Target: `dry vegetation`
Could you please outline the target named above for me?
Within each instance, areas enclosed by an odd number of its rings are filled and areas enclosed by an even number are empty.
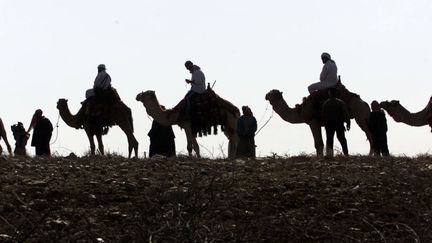
[[[62,158],[14,158],[0,162],[0,241],[5,242],[204,242],[264,241],[273,242],[291,241],[296,242],[432,242],[432,158],[427,156],[415,158],[396,157],[386,158],[355,157],[327,159],[303,156],[280,159],[263,159],[255,161],[199,160],[180,158],[173,160],[161,158],[150,160],[128,160],[123,157],[106,157]]]

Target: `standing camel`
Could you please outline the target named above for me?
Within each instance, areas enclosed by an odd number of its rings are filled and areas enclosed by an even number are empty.
[[[135,153],[135,157],[138,157],[138,143],[133,134],[133,122],[131,110],[123,102],[119,101],[114,103],[111,114],[103,114],[95,117],[86,115],[79,119],[77,115],[72,115],[68,107],[67,100],[65,99],[59,99],[57,103],[57,107],[59,110],[60,115],[67,125],[78,129],[83,128],[86,133],[90,143],[91,155],[95,155],[95,149],[94,136],[96,136],[99,150],[102,155],[104,154],[104,148],[102,138],[104,127],[115,125],[118,125],[126,135],[128,140],[128,157],[130,158],[133,149]],[[103,115],[107,115],[104,118]]]
[[[6,129],[5,131],[4,125],[0,117],[0,139],[3,138],[3,140],[4,140],[8,151],[11,156],[12,154],[12,150],[7,138]],[[3,150],[0,144],[0,155],[2,154]]]
[[[200,157],[199,145],[198,144],[195,136],[192,131],[191,122],[188,120],[179,119],[180,115],[182,111],[179,105],[172,109],[166,110],[162,109],[158,101],[154,91],[145,91],[137,95],[136,100],[142,102],[146,110],[147,114],[154,118],[159,123],[166,125],[177,125],[184,129],[187,140],[187,148],[189,156],[192,156],[192,148],[195,152],[197,157]],[[228,151],[229,158],[233,158],[235,157],[238,139],[236,132],[237,121],[240,115],[238,108],[234,106],[234,105],[218,96],[218,102],[220,107],[219,112],[221,113],[220,116],[225,118],[222,125],[225,127],[224,133],[229,140]]]
[[[398,100],[394,100],[390,101],[384,101],[380,103],[380,106],[397,122],[405,123],[406,124],[410,126],[417,126],[415,127],[428,125],[428,118],[430,106],[430,103],[423,109],[420,111],[413,113],[412,113],[402,106]]]
[[[282,93],[278,90],[272,90],[266,94],[265,99],[269,101],[272,106],[274,111],[284,120],[290,123],[296,124],[305,123],[309,125],[314,139],[314,144],[317,156],[323,156],[323,150],[324,146],[321,129],[323,125],[317,118],[317,111],[315,107],[317,95],[311,95],[306,98],[301,105],[299,105],[294,108],[289,107],[285,100],[283,98]],[[372,152],[372,138],[368,126],[370,111],[369,105],[365,102],[357,95],[353,94],[349,101],[344,101],[346,102],[351,119],[354,118],[356,122],[365,133],[370,145],[370,155]]]

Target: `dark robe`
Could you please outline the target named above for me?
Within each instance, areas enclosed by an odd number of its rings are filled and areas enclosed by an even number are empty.
[[[175,142],[174,140],[175,136],[171,125],[167,126],[162,125],[154,120],[153,120],[151,129],[148,134],[150,138],[149,158],[157,154],[162,155],[169,157],[175,156]]]
[[[239,137],[239,142],[237,148],[236,156],[239,157],[244,157],[255,158],[255,152],[256,148],[254,139],[256,130],[257,130],[257,122],[254,116],[252,115],[243,115],[238,119],[237,126],[237,134]]]
[[[387,142],[387,123],[385,115],[386,114],[382,111],[372,111],[370,115],[369,124],[369,128],[372,134],[373,143],[373,147],[375,155],[379,155],[381,154],[385,156],[390,154],[389,153]]]
[[[51,123],[48,118],[44,117],[43,117],[35,124],[31,143],[31,146],[35,147],[36,151],[36,155],[46,155],[50,156],[51,155],[50,148],[50,142],[52,134],[53,128],[53,127]]]

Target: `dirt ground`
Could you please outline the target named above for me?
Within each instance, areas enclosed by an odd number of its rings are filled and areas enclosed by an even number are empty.
[[[0,242],[244,242],[432,242],[432,157],[426,156],[414,158],[396,157],[385,158],[355,157],[327,159],[304,156],[277,159],[267,158],[252,161],[238,160],[198,160],[190,158],[133,160],[113,156],[72,158],[13,158],[0,162]]]

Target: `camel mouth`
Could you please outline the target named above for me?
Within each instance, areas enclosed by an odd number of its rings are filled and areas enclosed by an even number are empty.
[[[282,92],[281,92],[278,90],[274,89],[270,91],[266,94],[265,99],[269,101],[271,101],[277,99],[282,99]]]
[[[143,92],[142,92],[138,94],[137,93],[136,100],[139,101],[140,101],[142,97]]]

